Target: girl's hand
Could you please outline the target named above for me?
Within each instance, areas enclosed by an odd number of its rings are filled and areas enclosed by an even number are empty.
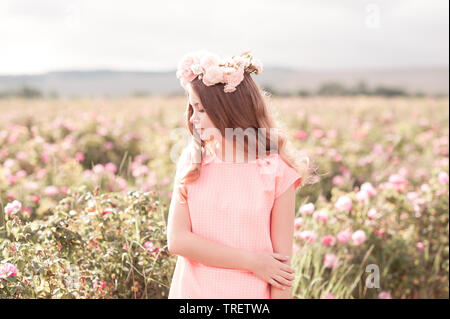
[[[250,265],[250,271],[260,278],[267,282],[273,286],[281,289],[285,289],[285,287],[292,287],[292,282],[295,278],[294,276],[295,270],[285,263],[289,258],[280,254],[276,253],[268,252],[257,252],[252,254]]]

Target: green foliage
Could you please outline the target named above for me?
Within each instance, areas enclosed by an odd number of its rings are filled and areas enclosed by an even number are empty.
[[[0,260],[16,264],[20,271],[16,276],[0,281],[0,298],[166,298],[175,261],[168,253],[165,232],[166,226],[163,217],[164,208],[152,193],[130,192],[124,195],[118,193],[100,194],[95,195],[82,188],[72,192],[58,203],[47,218],[24,223],[18,216],[12,216],[0,230]],[[152,243],[156,250],[145,248],[144,243]],[[105,282],[104,286],[98,283]]]

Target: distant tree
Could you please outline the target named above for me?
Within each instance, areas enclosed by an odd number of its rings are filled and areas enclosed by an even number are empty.
[[[48,93],[48,97],[51,99],[58,99],[59,97],[59,96],[58,92],[55,91],[51,91]]]
[[[394,96],[407,96],[408,94],[403,89],[399,88],[389,87],[379,86],[374,90],[374,94],[377,95],[385,96],[389,97]]]
[[[140,98],[143,97],[147,97],[151,95],[149,92],[145,91],[136,91],[132,93],[132,97],[136,97]]]
[[[319,95],[329,96],[342,95],[346,95],[349,93],[347,89],[341,84],[338,82],[327,82],[323,84],[322,84],[319,89],[317,93]]]
[[[366,82],[364,80],[360,80],[351,93],[354,95],[371,95],[372,93],[368,87]]]
[[[297,89],[297,94],[295,95],[306,97],[306,96],[310,96],[311,94],[312,93],[305,89],[299,89],[298,91]]]
[[[421,91],[418,91],[414,93],[413,96],[416,97],[425,97],[426,95],[425,93]]]
[[[42,97],[42,93],[38,89],[26,86],[25,86],[20,89],[19,89],[15,95],[19,97],[27,98],[31,99],[32,98],[37,98]]]

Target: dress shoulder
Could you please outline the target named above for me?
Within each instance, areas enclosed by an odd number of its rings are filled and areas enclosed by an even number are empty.
[[[302,177],[297,171],[297,170],[287,164],[287,163],[281,156],[277,155],[277,161],[275,181],[275,198],[278,198],[282,194],[293,184],[296,191],[301,184]]]

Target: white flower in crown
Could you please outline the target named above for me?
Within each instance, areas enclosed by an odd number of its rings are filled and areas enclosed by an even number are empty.
[[[245,72],[259,74],[262,72],[262,65],[261,61],[253,57],[251,51],[246,51],[237,56],[233,56],[227,59],[222,59],[217,55],[206,51],[202,50],[189,53],[182,57],[178,64],[176,75],[183,87],[186,88],[186,84],[197,77],[202,80],[207,87],[219,83],[224,83],[224,93],[235,92],[237,86],[243,81]]]

